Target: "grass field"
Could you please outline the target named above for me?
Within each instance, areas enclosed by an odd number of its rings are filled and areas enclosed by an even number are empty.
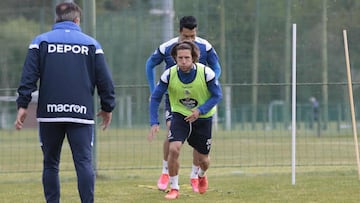
[[[234,202],[255,203],[282,202],[303,203],[309,202],[316,203],[356,203],[360,201],[360,182],[358,179],[356,170],[348,167],[300,167],[297,172],[295,185],[291,185],[291,178],[290,169],[285,167],[277,168],[276,167],[266,168],[257,167],[255,168],[213,168],[208,171],[209,181],[209,189],[205,194],[201,195],[192,192],[188,180],[188,170],[182,169],[180,173],[180,198],[174,202],[218,202],[229,203]],[[95,201],[99,203],[120,202],[137,202],[141,203],[156,202],[169,202],[163,198],[165,193],[157,190],[155,185],[158,174],[158,170],[151,170],[137,169],[133,170],[99,171],[96,184]],[[0,196],[1,202],[5,203],[22,202],[33,203],[45,202],[43,196],[40,173],[9,173],[5,174],[0,174]],[[61,176],[62,202],[80,202],[76,187],[76,178],[74,173],[70,172],[61,172]]]
[[[296,184],[292,186],[291,179],[291,137],[288,130],[276,131],[258,131],[234,130],[229,132],[223,131],[215,132],[211,157],[212,163],[208,172],[209,182],[209,190],[203,196],[192,192],[189,183],[189,176],[191,160],[191,148],[185,145],[182,150],[180,177],[181,197],[174,202],[243,202],[247,203],[278,202],[335,202],[345,203],[360,202],[360,182],[358,177],[354,151],[353,137],[349,134],[340,134],[333,131],[323,133],[321,137],[314,136],[312,131],[299,130],[297,137],[297,151]],[[164,131],[151,144],[146,141],[147,129],[111,129],[104,132],[98,132],[97,143],[97,161],[98,175],[96,185],[95,202],[167,202],[164,198],[165,193],[156,189],[156,182],[160,172],[161,156],[161,147]],[[19,202],[44,202],[41,180],[41,162],[42,158],[36,130],[30,129],[21,131],[5,130],[0,130],[0,202],[8,203]],[[61,163],[61,176],[62,202],[80,202],[76,187],[76,180],[69,147],[65,141],[63,148]]]
[[[261,167],[286,166],[291,166],[291,132],[287,130],[242,130],[222,131],[220,130],[215,132],[212,140],[211,161],[212,167],[253,167],[257,166]],[[108,170],[142,168],[159,168],[161,163],[162,155],[162,144],[165,132],[162,130],[151,144],[145,139],[148,132],[148,128],[140,129],[133,129],[110,129],[107,131],[97,133],[96,157],[97,167],[100,170]],[[330,129],[318,138],[313,131],[298,130],[296,145],[296,164],[300,166],[345,165],[351,165],[356,163],[355,156],[353,138],[350,133],[339,132],[338,134],[335,129]],[[5,130],[0,130],[0,172],[31,172],[41,170],[42,157],[38,139],[37,130],[31,129],[25,129],[21,131]],[[62,170],[72,170],[73,164],[69,147],[65,140],[62,152]],[[185,143],[182,151],[181,162],[185,165],[191,164],[191,148]]]

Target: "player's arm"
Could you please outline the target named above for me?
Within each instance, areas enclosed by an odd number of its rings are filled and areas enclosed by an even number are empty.
[[[162,75],[159,82],[151,95],[150,100],[150,125],[157,125],[159,124],[158,117],[158,111],[161,100],[163,96],[167,90],[168,86],[169,70],[168,68]]]
[[[159,126],[158,115],[158,111],[162,96],[163,96],[166,91],[168,87],[168,84],[161,80],[160,80],[154,91],[151,95],[150,102],[150,130],[147,137],[148,141],[152,141],[157,133],[158,133],[160,128]]]
[[[18,110],[17,116],[14,124],[16,129],[18,130],[22,129],[25,120],[27,116],[27,109],[28,105],[31,101],[32,97],[31,93],[37,90],[37,82],[40,76],[39,65],[39,58],[40,56],[38,44],[30,44],[23,68],[19,87],[18,88],[18,97],[16,101]]]
[[[221,87],[217,79],[216,79],[214,71],[213,72],[210,68],[206,67],[205,71],[207,84],[209,90],[211,94],[211,97],[202,105],[198,107],[200,114],[205,114],[208,112],[215,106],[219,103],[222,98],[222,92]]]
[[[221,67],[220,65],[218,56],[214,48],[211,48],[211,49],[206,52],[208,52],[207,57],[207,64],[215,73],[216,80],[217,78],[218,80],[221,74]]]
[[[146,77],[148,82],[150,93],[150,94],[154,91],[155,87],[155,70],[154,68],[161,63],[164,59],[164,55],[157,49],[148,59],[147,58],[145,70],[146,68]]]

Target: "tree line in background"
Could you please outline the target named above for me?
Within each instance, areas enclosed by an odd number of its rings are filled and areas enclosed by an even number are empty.
[[[289,84],[291,80],[291,25],[296,23],[298,30],[298,83],[337,83],[346,81],[346,73],[344,65],[342,30],[347,28],[354,83],[359,80],[358,55],[360,51],[357,44],[360,34],[358,22],[360,2],[356,0],[321,0],[317,1],[305,0],[222,0],[218,1],[204,0],[186,0],[178,1],[174,0],[174,33],[177,34],[179,18],[184,15],[193,15],[197,17],[199,22],[199,36],[206,38],[211,42],[218,52],[223,70],[221,80],[222,84],[254,85],[279,83],[284,84],[279,91],[279,86],[265,86],[260,89],[245,87],[240,96],[234,96],[234,101],[244,103],[260,99],[265,103],[276,99],[289,100]],[[146,85],[145,72],[145,62],[148,56],[165,40],[161,38],[161,16],[152,15],[149,10],[159,6],[159,1],[143,0],[96,0],[96,37],[103,46],[117,85]],[[42,0],[2,0],[0,4],[0,15],[1,19],[0,42],[2,44],[0,64],[1,71],[0,80],[0,88],[16,88],[18,83],[28,44],[35,35],[50,29],[53,22],[53,2]],[[303,102],[311,96],[324,97],[324,92],[328,91],[325,97],[334,102],[342,100],[340,96],[344,89],[340,88],[330,90],[324,90],[320,84],[312,88],[308,88],[301,93]],[[74,1],[81,5],[83,1]],[[4,94],[13,94],[13,90]]]

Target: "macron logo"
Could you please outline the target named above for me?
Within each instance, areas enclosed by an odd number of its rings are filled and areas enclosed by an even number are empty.
[[[72,112],[82,114],[86,114],[87,110],[88,109],[84,106],[73,104],[47,104],[47,112],[53,113],[62,112]]]
[[[88,55],[89,48],[87,46],[79,45],[60,44],[59,44],[48,44],[48,53],[66,53],[70,52],[75,54],[79,54]]]

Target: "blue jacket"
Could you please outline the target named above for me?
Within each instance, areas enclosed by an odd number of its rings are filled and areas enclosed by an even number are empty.
[[[81,32],[81,28],[76,24],[70,21],[55,23],[52,30],[39,35],[32,40],[25,61],[18,91],[17,105],[26,109],[31,99],[31,93],[37,90],[37,83],[39,86],[39,94],[37,112],[37,118],[39,122],[71,122],[89,124],[94,124],[94,92],[96,87],[100,99],[101,109],[107,112],[111,112],[115,106],[115,96],[114,87],[110,72],[105,61],[103,50],[98,42],[91,37]]]
[[[150,94],[155,90],[154,68],[162,62],[165,61],[165,70],[175,65],[176,63],[171,55],[171,50],[174,45],[179,41],[179,37],[176,37],[160,45],[151,56],[147,59],[146,64],[146,74],[150,90]],[[200,51],[200,55],[199,62],[208,66],[214,71],[217,79],[219,79],[221,72],[221,67],[219,63],[218,56],[215,50],[210,43],[206,40],[197,36],[193,42],[198,45]]]

